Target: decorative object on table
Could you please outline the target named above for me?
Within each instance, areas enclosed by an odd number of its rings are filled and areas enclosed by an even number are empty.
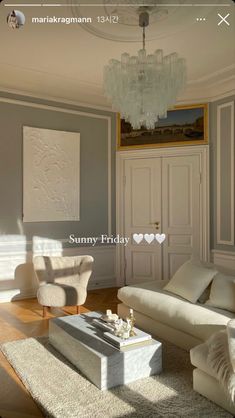
[[[105,315],[98,317],[92,319],[92,324],[99,328],[99,329],[103,331],[102,337],[110,343],[116,347],[120,349],[123,347],[128,346],[139,343],[144,343],[152,339],[151,335],[139,330],[134,328],[135,320],[133,312],[133,309],[130,309],[130,316],[126,318],[126,321],[124,321],[115,314],[112,314],[111,310],[107,310]],[[110,319],[113,315],[119,319],[111,320]]]
[[[130,336],[129,333],[129,328],[126,332],[125,329],[126,325],[123,325],[123,328],[121,336],[118,336],[113,333],[109,332],[104,332],[103,336],[105,340],[106,340],[110,343],[116,347],[120,349],[124,347],[130,346],[134,346],[135,344],[146,343],[147,343],[152,340],[152,336],[138,329],[134,328],[135,332],[135,336]],[[128,335],[129,336],[125,337],[125,332],[127,336]]]
[[[111,323],[116,321],[117,319],[118,321],[118,315],[113,313],[112,312],[109,308],[107,311],[106,309],[106,314],[101,316],[101,319],[106,322],[110,322]]]
[[[139,51],[137,56],[131,56],[126,52],[121,55],[121,62],[116,59],[111,59],[104,69],[104,89],[106,97],[111,101],[113,109],[121,114],[121,117],[128,121],[134,129],[139,129],[143,126],[149,129],[154,129],[158,120],[167,116],[167,110],[176,104],[177,97],[184,87],[186,83],[186,65],[184,59],[178,57],[177,53],[172,53],[164,57],[161,49],[156,50],[153,54],[147,55],[145,45],[145,29],[149,24],[149,14],[147,6],[139,9],[139,25],[142,29],[143,33],[143,47]]]
[[[124,339],[129,339],[130,335],[130,334],[132,327],[130,323],[130,321],[128,318],[125,324],[124,322],[123,328],[123,332],[122,337]]]
[[[167,116],[164,120],[160,120],[155,124],[154,128],[148,129],[142,126],[138,129],[134,129],[129,122],[122,119],[118,115],[118,148],[142,148],[165,147],[188,145],[199,145],[208,143],[208,104],[196,104],[198,105],[177,106],[167,111]]]
[[[114,327],[114,335],[116,335],[118,337],[122,337],[123,329],[123,321],[120,317],[116,322],[115,320]]]
[[[130,336],[131,324],[129,319],[127,319],[127,322],[125,322],[115,314],[111,314],[111,315],[115,315],[115,319],[113,320],[107,320],[107,313],[105,316],[101,316],[100,320],[96,318],[91,322],[96,326],[97,326],[104,331],[109,332],[122,339],[128,339]],[[110,316],[110,311],[108,314],[109,318]]]
[[[134,315],[132,307],[129,311],[129,317],[126,319],[129,321],[131,329],[130,327],[130,336],[135,336],[136,334],[134,330],[135,320],[136,322]]]
[[[43,306],[43,317],[46,316],[47,307],[53,307],[76,306],[78,315],[80,312],[80,306],[84,304],[87,296],[87,285],[92,272],[92,266],[94,261],[93,257],[89,256],[59,257],[37,256],[33,258],[33,264],[35,273],[39,286],[37,293],[38,302]]]
[[[122,339],[127,339],[130,337],[131,325],[129,320],[126,321],[128,322],[124,322],[121,318],[117,320],[114,325],[114,335]]]

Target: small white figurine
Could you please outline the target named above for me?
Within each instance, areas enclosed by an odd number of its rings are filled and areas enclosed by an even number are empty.
[[[114,324],[114,334],[119,337],[123,339],[128,339],[130,336],[131,324],[129,319],[127,319],[127,322],[125,322],[121,319],[118,319]]]
[[[116,320],[114,324],[114,334],[119,337],[123,336],[122,335],[123,321],[120,317],[120,319]]]
[[[125,324],[125,321],[123,327],[123,331],[122,338],[124,339],[128,339],[130,337],[131,325],[130,321],[127,317],[127,321]]]
[[[107,308],[106,313],[105,315],[102,315],[101,320],[102,318],[105,322],[109,322],[111,323],[116,321],[117,319],[118,321],[118,315],[113,313],[112,314],[112,310],[108,309]]]

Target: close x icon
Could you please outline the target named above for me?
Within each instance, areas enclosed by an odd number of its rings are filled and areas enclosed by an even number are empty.
[[[226,24],[224,25],[230,26],[230,24],[228,20],[227,19],[229,18],[230,14],[229,12],[226,16],[222,16],[219,12],[218,14],[219,19],[220,17],[220,21],[218,22],[218,26],[222,25],[220,24]]]

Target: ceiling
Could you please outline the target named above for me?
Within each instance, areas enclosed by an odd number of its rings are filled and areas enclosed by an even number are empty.
[[[120,18],[125,24],[96,23],[96,16],[107,13],[107,8],[82,6],[81,8],[68,6],[69,1],[64,1],[64,7],[13,7],[23,11],[26,17],[26,23],[23,28],[14,30],[9,28],[6,23],[6,18],[12,7],[6,7],[8,2],[4,0],[0,5],[0,90],[15,91],[41,97],[53,98],[63,101],[71,101],[88,105],[106,107],[110,106],[103,95],[102,82],[103,66],[112,58],[119,58],[124,51],[134,55],[141,46],[141,30],[129,22],[136,23],[135,10],[121,7],[115,12],[115,8],[109,8],[109,13],[120,12]],[[183,0],[181,6],[165,6],[159,7],[159,13],[150,16],[150,25],[146,30],[146,49],[150,53],[159,48],[163,49],[165,54],[176,52],[187,60],[188,81],[186,90],[178,101],[193,101],[215,96],[215,92],[225,91],[235,86],[235,4],[230,0],[222,0],[218,6],[187,6]],[[65,17],[79,16],[93,17],[93,24],[35,24],[31,22],[32,17],[44,17],[48,16]],[[223,22],[218,26],[220,20],[218,13],[224,16],[230,14],[228,18],[230,26]],[[198,21],[201,16],[207,20]],[[20,4],[18,0],[14,4]]]

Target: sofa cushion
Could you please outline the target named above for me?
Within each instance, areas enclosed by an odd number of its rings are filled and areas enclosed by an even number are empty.
[[[232,312],[235,312],[235,276],[227,276],[219,272],[214,278],[212,282],[210,294],[209,298],[206,302],[206,305],[213,306],[218,308],[225,309]]]
[[[165,291],[162,287],[167,282],[155,281],[121,288],[118,292],[118,298],[128,306],[141,313],[157,321],[184,332],[197,338],[200,340],[205,341],[212,333],[224,328],[230,318],[234,318],[234,314],[230,312],[203,305],[191,303],[182,298]]]
[[[207,362],[208,352],[208,345],[205,343],[193,347],[190,351],[190,358],[192,365],[203,371],[213,377],[217,377],[215,373],[208,364]]]
[[[213,268],[209,268],[204,265],[198,261],[189,260],[180,267],[176,272],[164,289],[172,293],[182,297],[187,300],[193,303],[197,301],[204,291],[208,286],[218,271]]]

